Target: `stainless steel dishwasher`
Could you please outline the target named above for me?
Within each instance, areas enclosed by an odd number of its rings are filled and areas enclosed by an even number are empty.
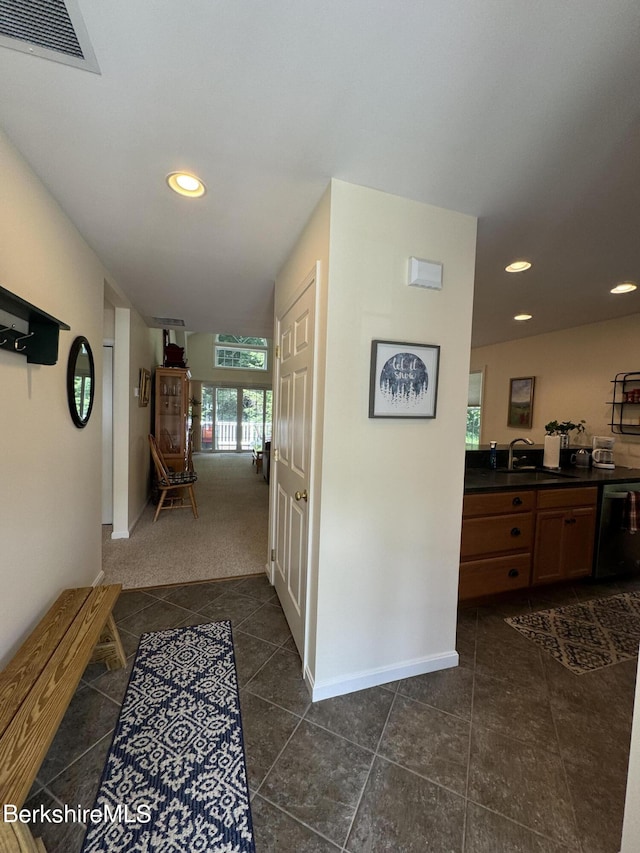
[[[624,529],[624,512],[628,492],[633,491],[640,492],[640,483],[620,483],[603,486],[600,520],[597,539],[593,578],[612,577],[618,575],[640,574],[640,530],[634,534]]]

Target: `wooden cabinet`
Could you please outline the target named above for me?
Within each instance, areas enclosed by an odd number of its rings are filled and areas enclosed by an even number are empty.
[[[460,600],[530,586],[531,552],[534,535],[534,523],[535,491],[513,491],[464,496],[459,593]]]
[[[598,487],[577,487],[470,494],[464,497],[460,565],[459,599],[466,599],[591,575],[595,537]]]
[[[540,490],[538,494],[538,508],[536,519],[532,584],[543,584],[587,576],[591,573],[592,567],[596,520],[597,489],[590,487],[585,488]]]
[[[187,426],[190,372],[186,369],[178,368],[159,368],[155,371],[154,394],[154,433],[160,449],[168,465],[175,471],[184,471],[187,449]]]

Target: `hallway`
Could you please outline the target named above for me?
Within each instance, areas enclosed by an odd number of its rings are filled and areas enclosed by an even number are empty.
[[[130,540],[104,543],[106,581],[126,584],[115,613],[129,661],[126,671],[105,674],[102,667],[89,666],[40,772],[28,806],[76,803],[91,806],[141,633],[224,619],[232,621],[257,853],[360,853],[390,850],[407,853],[616,853],[619,849],[637,661],[629,661],[577,677],[503,622],[505,617],[638,588],[635,581],[549,587],[461,607],[458,616],[459,667],[403,680],[312,704],[300,671],[300,661],[275,592],[264,577],[269,490],[246,454],[197,455],[199,520],[188,511],[163,514],[153,526],[150,505]],[[50,853],[77,853],[83,826],[41,827]]]
[[[312,704],[300,674],[300,662],[274,591],[263,576],[210,583],[124,592],[114,610],[130,665],[124,671],[105,673],[103,667],[90,664],[38,775],[28,807],[92,803],[141,633],[229,618],[232,623],[257,853],[511,853],[617,853],[619,848],[636,665],[635,659],[577,677],[505,624],[503,617],[637,587],[636,582],[539,590],[461,609],[458,621],[460,667],[412,678]],[[48,853],[78,853],[83,826],[41,826]]]
[[[153,524],[154,505],[149,502],[129,539],[110,540],[110,527],[103,528],[103,559],[104,583],[121,583],[124,589],[138,588],[218,579],[264,572],[267,560],[268,502],[268,484],[251,463],[251,454],[225,453],[215,454],[202,453],[194,455],[194,465],[198,478],[195,489],[199,518],[195,520],[190,509],[162,512]]]

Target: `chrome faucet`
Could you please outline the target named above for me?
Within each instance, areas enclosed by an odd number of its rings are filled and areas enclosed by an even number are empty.
[[[522,438],[518,437],[511,441],[509,445],[508,464],[508,470],[515,470],[514,464],[523,460],[525,457],[520,458],[516,457],[514,459],[513,451],[514,445],[519,442],[522,442],[528,445],[533,445],[534,443],[531,439],[527,438]]]

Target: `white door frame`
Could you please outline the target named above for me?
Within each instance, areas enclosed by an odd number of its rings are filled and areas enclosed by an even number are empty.
[[[130,433],[129,422],[130,330],[130,309],[115,306],[115,337],[113,375],[114,388],[113,405],[114,428],[113,433],[113,530],[112,539],[129,538],[129,437]]]
[[[113,341],[104,341],[103,346],[103,384],[102,388],[103,396],[102,401],[103,405],[102,414],[102,525],[109,525],[113,523],[113,347]]]

